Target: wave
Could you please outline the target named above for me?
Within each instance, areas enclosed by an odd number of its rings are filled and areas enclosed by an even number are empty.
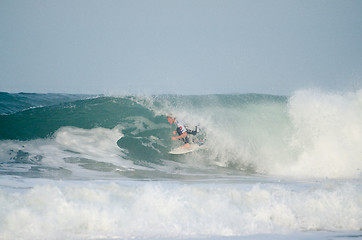
[[[199,171],[212,168],[216,171],[231,171],[246,174],[257,173],[282,176],[322,178],[355,178],[361,176],[362,114],[362,91],[346,93],[328,93],[316,90],[302,90],[296,92],[290,97],[255,94],[227,95],[183,96],[176,95],[101,97],[79,100],[17,112],[0,116],[1,161],[6,164],[24,162],[36,163],[64,173],[71,168],[72,176],[76,170],[69,166],[101,172],[114,172],[120,170],[125,176],[140,176],[145,169],[157,170],[167,175],[179,169],[195,169]],[[168,112],[192,126],[199,125],[206,137],[205,150],[172,159],[167,152],[178,144],[170,141],[170,134],[172,130],[165,117]]]

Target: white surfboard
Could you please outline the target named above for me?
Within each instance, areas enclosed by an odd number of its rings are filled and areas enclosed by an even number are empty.
[[[195,151],[200,149],[201,147],[202,149],[202,145],[195,144],[191,144],[189,148],[185,148],[181,147],[176,148],[170,151],[169,154],[178,155],[187,153]]]

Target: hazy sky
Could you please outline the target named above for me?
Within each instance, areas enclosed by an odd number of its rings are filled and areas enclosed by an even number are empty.
[[[298,89],[315,87],[327,90],[351,90],[362,87],[362,0],[236,0],[188,0],[182,1],[160,0],[0,0],[0,91],[20,92],[108,93],[113,94],[136,93],[169,93],[192,94],[221,93],[267,93],[288,95]]]

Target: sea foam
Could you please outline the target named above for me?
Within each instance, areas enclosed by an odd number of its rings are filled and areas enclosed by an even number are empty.
[[[311,184],[299,183],[289,184],[266,183],[262,184],[224,183],[201,182],[190,184],[171,182],[101,182],[36,182],[32,189],[14,190],[0,189],[1,210],[0,235],[5,239],[86,239],[90,238],[107,239],[116,238],[123,239],[146,238],[176,238],[222,236],[242,236],[256,234],[289,233],[304,231],[334,231],[353,230],[357,231],[361,229],[361,193],[356,185],[350,183],[338,184],[332,182]]]

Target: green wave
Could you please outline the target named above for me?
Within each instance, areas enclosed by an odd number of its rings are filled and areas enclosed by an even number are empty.
[[[120,128],[123,136],[120,136],[116,144],[124,151],[126,159],[130,159],[138,165],[149,167],[153,164],[162,165],[164,159],[170,159],[168,152],[174,147],[178,146],[177,142],[171,141],[170,137],[175,126],[170,126],[165,116],[168,112],[193,125],[199,125],[210,141],[212,151],[203,154],[212,154],[206,158],[215,159],[223,158],[222,154],[228,146],[219,149],[221,143],[230,138],[239,144],[243,144],[243,138],[254,138],[253,134],[260,135],[259,131],[269,131],[270,125],[260,120],[260,114],[271,116],[284,117],[279,110],[268,112],[264,111],[274,105],[283,108],[286,104],[286,97],[255,94],[247,94],[245,95],[216,95],[194,96],[167,95],[147,96],[99,97],[68,102],[42,107],[34,108],[7,115],[0,115],[0,140],[7,140],[25,141],[37,139],[53,138],[55,133],[63,127],[74,127],[82,129],[92,129],[99,128],[112,129],[116,127]],[[227,165],[234,161],[239,162],[239,154],[229,154],[228,163],[222,163]],[[241,137],[232,135],[240,132],[245,134]]]

